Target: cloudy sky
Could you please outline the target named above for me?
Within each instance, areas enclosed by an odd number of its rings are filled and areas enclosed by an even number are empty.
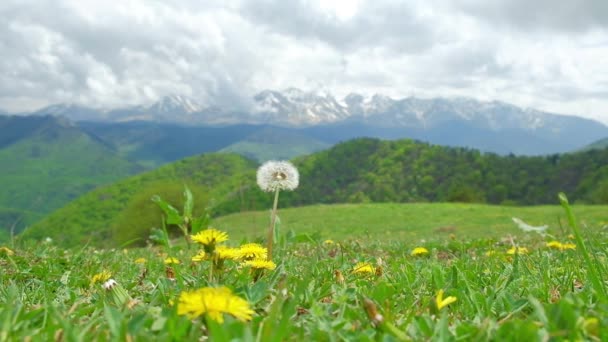
[[[115,2],[78,0],[1,0],[0,9],[0,108],[11,111],[32,110],[51,103],[74,102],[96,107],[109,107],[149,103],[166,94],[178,94],[190,96],[204,103],[246,107],[252,95],[264,89],[284,89],[288,87],[328,91],[341,98],[352,91],[369,95],[381,93],[395,98],[413,96],[425,98],[463,96],[484,100],[501,100],[525,107],[594,118],[608,124],[608,0],[429,0],[413,1],[371,0],[308,1],[258,0],[179,1],[125,0]]]

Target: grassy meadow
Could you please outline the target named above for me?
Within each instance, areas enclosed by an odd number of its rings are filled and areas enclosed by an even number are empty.
[[[228,233],[228,239],[216,232],[213,239],[200,238],[187,245],[180,238],[166,244],[130,249],[60,248],[51,241],[34,244],[26,242],[0,247],[0,341],[22,340],[29,341],[185,341],[300,341],[408,341],[434,340],[449,341],[493,341],[608,340],[608,299],[606,295],[606,253],[608,206],[573,206],[574,219],[560,206],[516,207],[463,204],[355,204],[349,205],[323,205],[279,210],[280,223],[273,255],[274,266],[256,265],[245,257],[249,242],[262,242],[270,219],[267,211],[236,214],[215,219],[211,226]],[[511,220],[514,215],[533,225],[548,224],[547,236],[520,231]],[[220,256],[227,251],[234,251],[233,256]],[[201,250],[207,250],[206,256],[198,258]]]

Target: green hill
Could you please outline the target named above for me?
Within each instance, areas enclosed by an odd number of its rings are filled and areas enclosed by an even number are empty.
[[[51,236],[58,244],[71,246],[88,243],[99,246],[109,246],[135,239],[148,237],[149,228],[161,226],[161,213],[150,199],[156,193],[175,206],[180,207],[184,185],[188,186],[195,195],[195,209],[200,211],[214,201],[219,201],[239,187],[239,177],[234,177],[248,171],[255,170],[254,162],[241,156],[230,154],[209,154],[185,159],[148,172],[125,179],[113,185],[97,188],[53,213],[23,232],[21,237],[40,239]]]
[[[301,186],[294,192],[281,194],[282,206],[297,206],[318,203],[399,202],[472,202],[498,204],[517,204],[524,205],[553,204],[558,192],[565,191],[574,203],[608,203],[608,150],[595,150],[571,154],[531,157],[501,156],[493,154],[483,154],[475,150],[460,148],[450,148],[407,140],[393,141],[382,141],[374,139],[358,139],[335,145],[330,149],[294,160],[300,170]],[[249,209],[265,209],[267,196],[255,187],[252,176],[250,185],[238,195],[252,205]],[[239,206],[236,197],[231,201],[226,201],[215,207],[218,213],[227,213],[238,211]]]
[[[594,142],[586,146],[582,149],[583,151],[595,149],[604,149],[608,147],[608,138],[604,138]]]
[[[315,139],[302,134],[275,127],[265,127],[248,136],[244,139],[220,150],[220,152],[229,152],[236,153],[261,162],[268,160],[282,160],[291,159],[295,157],[310,154],[314,152],[328,148],[330,144]]]
[[[295,191],[281,194],[281,208],[324,203],[399,202],[471,202],[514,205],[555,204],[558,191],[565,191],[573,203],[608,203],[608,150],[541,157],[521,157],[484,154],[474,150],[436,146],[409,140],[393,141],[382,141],[374,139],[356,139],[308,156],[297,158],[294,162],[300,170],[300,187]],[[95,237],[92,243],[98,244],[124,242],[126,238],[145,237],[144,231],[160,224],[159,216],[148,198],[154,194],[173,198],[175,206],[180,204],[183,183],[189,184],[195,194],[203,197],[200,203],[212,198],[213,212],[217,216],[243,211],[269,209],[271,200],[269,194],[261,192],[255,184],[255,163],[242,157],[219,154],[211,154],[186,159],[90,193],[73,202],[32,227],[24,236],[41,238],[52,233],[57,234],[55,238],[68,244],[81,243]],[[144,222],[140,219],[142,215],[153,220]]]
[[[108,183],[143,170],[139,166],[120,157],[109,147],[61,118],[47,117],[0,117],[0,201],[0,228],[9,230],[15,222],[17,232],[43,215],[61,207],[67,203],[99,185]]]

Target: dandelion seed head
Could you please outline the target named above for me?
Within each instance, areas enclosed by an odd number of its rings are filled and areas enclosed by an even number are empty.
[[[108,280],[102,284],[102,287],[106,290],[111,290],[115,285],[116,287],[117,283],[114,279],[110,279]]]
[[[297,169],[294,165],[287,161],[267,161],[258,168],[257,173],[257,184],[264,192],[273,192],[277,190],[287,190],[291,191],[297,188],[299,184],[299,174]]]

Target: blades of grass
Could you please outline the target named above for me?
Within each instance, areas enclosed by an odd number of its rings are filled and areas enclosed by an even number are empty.
[[[605,286],[598,268],[597,261],[593,262],[587,249],[580,230],[565,194],[560,192],[558,196],[561,204],[565,211],[568,219],[569,224],[574,233],[575,239],[579,247],[578,250],[587,265],[589,272],[589,277],[598,296],[605,301],[607,300],[607,295]]]

